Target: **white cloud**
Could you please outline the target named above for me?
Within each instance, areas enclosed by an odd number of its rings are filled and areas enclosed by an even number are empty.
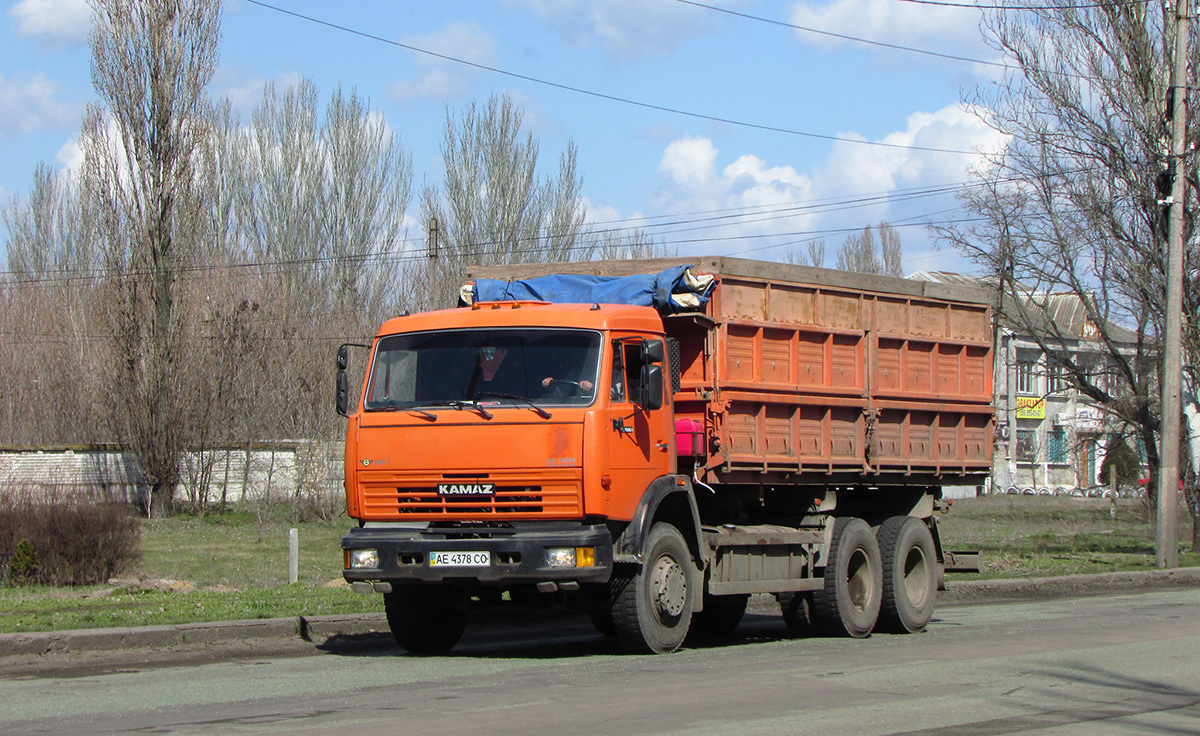
[[[773,244],[779,241],[736,241],[741,236],[797,232],[810,226],[813,220],[809,215],[795,212],[780,212],[790,205],[812,198],[812,181],[788,165],[770,165],[755,155],[742,155],[722,168],[718,167],[719,151],[708,138],[687,137],[672,142],[666,146],[658,168],[666,184],[660,191],[655,207],[665,212],[687,213],[698,218],[694,227],[687,226],[669,233],[654,233],[666,240],[669,246],[678,245],[681,251],[703,252],[735,252]],[[696,213],[720,213],[714,221]],[[757,254],[771,259],[773,250]]]
[[[86,0],[21,0],[8,11],[8,15],[16,20],[18,32],[22,35],[40,38],[43,43],[49,45],[69,45],[86,43],[91,24],[91,10]]]
[[[1005,137],[989,127],[961,104],[954,104],[933,113],[918,112],[908,116],[906,129],[888,134],[880,142],[889,146],[865,145],[847,142],[838,142],[826,167],[825,180],[840,189],[857,193],[876,193],[904,187],[945,184],[964,180],[970,168],[982,163],[982,154],[1000,150],[1006,142]],[[978,151],[982,153],[955,153],[942,151]]]
[[[660,172],[677,184],[695,188],[715,179],[715,165],[717,150],[709,139],[689,137],[671,142],[666,148],[659,167]]]
[[[519,0],[513,4],[527,6],[555,28],[573,44],[584,47],[597,44],[613,57],[625,59],[655,58],[670,55],[682,39],[705,32],[711,25],[714,16],[711,12],[677,3],[636,0],[606,0],[600,3],[589,0]]]
[[[0,138],[12,138],[40,129],[70,124],[71,113],[67,106],[56,100],[57,87],[44,75],[38,74],[25,80],[0,78]]]
[[[77,177],[83,166],[83,162],[84,156],[82,148],[77,138],[71,138],[60,148],[55,157],[55,160],[62,164],[65,170],[69,171],[72,175]]]
[[[419,53],[416,57],[419,71],[416,77],[394,83],[388,90],[389,96],[398,101],[420,98],[444,99],[460,97],[469,92],[474,72],[468,68],[458,63]],[[456,23],[430,35],[403,38],[403,43],[432,52],[477,64],[492,65],[495,47],[493,36],[476,23]]]
[[[951,49],[983,48],[982,38],[975,31],[980,19],[980,11],[973,9],[901,2],[894,0],[834,0],[826,5],[799,3],[793,6],[789,22],[797,25],[843,35],[899,45],[938,42],[937,51],[947,52]],[[848,42],[797,30],[797,36],[803,43],[836,48]]]
[[[658,166],[662,182],[655,208],[663,212],[688,213],[696,218],[696,225],[657,234],[686,252],[740,253],[755,258],[782,259],[790,249],[803,249],[810,238],[826,239],[826,266],[832,266],[845,235],[884,220],[900,225],[906,268],[964,267],[952,253],[933,250],[926,222],[947,217],[942,211],[957,208],[953,186],[968,179],[969,169],[982,163],[982,153],[951,153],[945,151],[998,151],[1006,141],[960,104],[955,104],[934,112],[916,112],[907,118],[904,129],[889,134],[880,141],[892,146],[863,145],[861,136],[843,132],[844,140],[835,144],[829,158],[806,171],[752,154],[742,154],[722,166],[720,152],[709,138],[685,137],[668,143]],[[938,197],[888,200],[888,195],[919,188],[947,188]],[[772,234],[784,237],[769,238],[746,237]],[[712,213],[717,219],[694,213]]]

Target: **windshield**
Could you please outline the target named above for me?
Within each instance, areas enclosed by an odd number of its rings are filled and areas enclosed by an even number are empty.
[[[593,402],[599,362],[600,334],[573,329],[501,329],[445,331],[388,336],[379,340],[365,402],[367,411],[439,405],[453,406],[455,401],[494,404],[532,402],[549,405],[584,405]]]

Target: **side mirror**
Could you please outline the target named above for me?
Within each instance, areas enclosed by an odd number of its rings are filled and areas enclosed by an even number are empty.
[[[643,362],[653,363],[657,363],[661,364],[665,359],[665,352],[663,340],[650,340],[642,343],[642,350]]]
[[[660,365],[648,364],[642,367],[641,374],[642,395],[641,402],[641,407],[646,410],[656,410],[661,409],[664,403],[663,396],[664,387],[662,367]],[[661,349],[661,341],[659,344]]]
[[[337,370],[344,371],[348,369],[348,345],[342,345],[338,348],[337,355]]]
[[[336,386],[336,404],[338,414],[344,417],[348,417],[349,411],[349,396],[347,375],[344,369],[340,369],[337,373]]]

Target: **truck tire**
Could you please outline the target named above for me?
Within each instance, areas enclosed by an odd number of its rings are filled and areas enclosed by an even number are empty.
[[[457,644],[465,630],[467,615],[456,606],[452,590],[444,586],[404,586],[384,596],[386,615],[390,630],[397,643],[408,652],[421,655],[446,653]]]
[[[937,565],[935,548],[931,533],[925,523],[915,517],[898,516],[887,519],[877,532],[883,565],[883,586],[881,607],[877,630],[895,633],[910,633],[923,630],[931,620],[935,604],[937,583]]]
[[[611,585],[612,617],[618,638],[626,649],[646,653],[668,653],[677,650],[684,642],[691,622],[695,581],[694,569],[688,548],[680,532],[672,525],[660,522],[653,526],[646,540],[641,569],[634,573],[615,573]]]
[[[810,636],[819,633],[813,615],[813,609],[812,592],[787,592],[777,596],[783,618],[790,635],[797,638]]]
[[[813,609],[814,617],[821,631],[833,635],[861,638],[868,636],[874,628],[881,605],[883,580],[880,548],[871,527],[861,519],[853,517],[839,517],[835,521],[831,544],[825,564],[823,589],[813,592]]]
[[[713,596],[706,593],[702,610],[693,614],[691,629],[702,636],[721,637],[730,635],[740,623],[746,611],[749,595],[731,595]]]

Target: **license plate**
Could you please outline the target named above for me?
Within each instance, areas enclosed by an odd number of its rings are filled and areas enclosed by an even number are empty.
[[[490,566],[490,551],[480,552],[431,552],[429,558],[429,567],[473,567]]]

